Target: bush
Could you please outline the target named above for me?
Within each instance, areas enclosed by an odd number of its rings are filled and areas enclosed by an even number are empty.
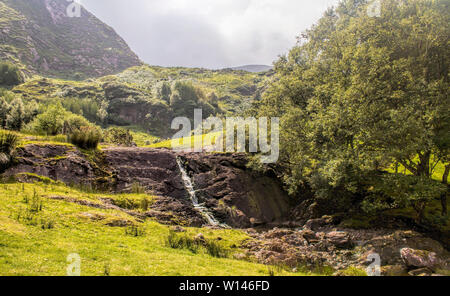
[[[227,258],[229,255],[229,251],[222,245],[219,242],[207,239],[203,240],[199,240],[192,238],[185,234],[179,235],[173,231],[170,231],[165,243],[169,247],[175,249],[187,249],[194,253],[198,252],[200,248],[204,248],[207,254],[213,257],[220,258]]]
[[[35,132],[40,134],[53,135],[62,134],[69,135],[84,127],[93,126],[87,119],[80,115],[77,115],[65,110],[60,102],[53,105],[50,105],[44,113],[38,115],[33,121],[27,128],[28,129]]]
[[[104,135],[104,142],[129,147],[133,146],[133,137],[130,132],[131,131],[122,128],[116,127],[114,127],[107,130]]]
[[[24,82],[24,78],[20,71],[18,67],[10,63],[6,62],[0,62],[0,85],[7,86],[14,86],[20,84]]]
[[[7,167],[10,163],[11,162],[12,154],[18,143],[18,136],[12,132],[0,131],[0,171],[2,171],[7,168]]]
[[[80,148],[85,149],[96,149],[99,143],[101,138],[101,134],[99,130],[95,127],[89,126],[85,126],[78,129],[73,130],[69,136],[69,141],[73,144]]]
[[[387,174],[378,178],[372,182],[373,185],[362,205],[363,210],[369,213],[387,209],[412,207],[417,213],[416,221],[421,222],[427,206],[431,201],[439,199],[441,195],[445,193],[447,189],[445,185],[426,177],[397,174]]]

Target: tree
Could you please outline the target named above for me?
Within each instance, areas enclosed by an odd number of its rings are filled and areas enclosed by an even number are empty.
[[[24,79],[18,67],[10,63],[0,61],[0,85],[8,86],[12,86],[20,84],[24,82]]]
[[[0,128],[5,128],[6,124],[6,118],[9,112],[10,107],[9,106],[8,102],[2,97],[0,97]]]
[[[68,135],[75,131],[79,131],[83,127],[89,127],[94,125],[81,115],[74,114],[64,109],[60,102],[57,103],[49,106],[45,112],[37,116],[30,124],[30,128],[35,132],[44,134],[51,135],[63,134]]]
[[[9,107],[9,112],[6,117],[6,123],[5,125],[7,129],[12,130],[20,130],[24,124],[25,112],[24,104],[20,98],[15,98],[11,103]]]
[[[409,1],[383,0],[381,17],[370,17],[367,13],[367,0],[347,0],[340,3],[337,8],[328,10],[320,21],[300,37],[298,46],[292,49],[288,56],[281,58],[276,65],[278,80],[265,94],[262,102],[257,103],[257,114],[282,117],[281,154],[280,164],[284,167],[284,179],[293,193],[298,186],[306,183],[315,190],[317,196],[333,196],[329,191],[338,188],[355,194],[364,190],[366,176],[371,172],[388,168],[395,162],[400,163],[415,176],[429,178],[432,174],[434,166],[433,160],[441,149],[435,140],[445,134],[450,134],[449,126],[438,123],[448,122],[449,58],[448,44],[449,38],[449,1],[413,0]]]
[[[158,97],[164,101],[168,103],[170,103],[170,100],[172,92],[170,84],[167,82],[163,82],[159,88],[158,89]]]

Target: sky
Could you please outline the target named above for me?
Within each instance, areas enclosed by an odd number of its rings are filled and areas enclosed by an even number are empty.
[[[280,55],[285,54],[295,45],[297,36],[312,25],[320,18],[327,8],[338,3],[338,0],[77,0],[86,8],[107,24],[114,28],[125,40],[143,61],[151,65],[168,66],[199,67],[214,69],[253,64],[271,65]]]

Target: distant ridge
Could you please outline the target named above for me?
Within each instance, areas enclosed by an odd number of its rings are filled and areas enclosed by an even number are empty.
[[[272,66],[264,65],[246,65],[237,67],[230,68],[234,70],[238,70],[245,71],[255,73],[268,71],[273,69],[273,67]]]

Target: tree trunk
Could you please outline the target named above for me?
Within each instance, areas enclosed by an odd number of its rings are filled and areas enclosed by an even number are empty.
[[[415,175],[421,176],[430,177],[430,164],[431,152],[427,151],[429,152],[424,152],[423,154],[419,153],[419,159],[420,161],[418,165],[417,166],[417,174]]]
[[[447,191],[443,194],[442,194],[441,198],[442,212],[442,216],[446,216],[448,214],[447,203],[447,195],[449,194],[450,188],[448,184],[448,177],[450,173],[450,164],[449,164],[445,166],[445,170],[442,179],[442,183],[445,185],[447,185]]]

